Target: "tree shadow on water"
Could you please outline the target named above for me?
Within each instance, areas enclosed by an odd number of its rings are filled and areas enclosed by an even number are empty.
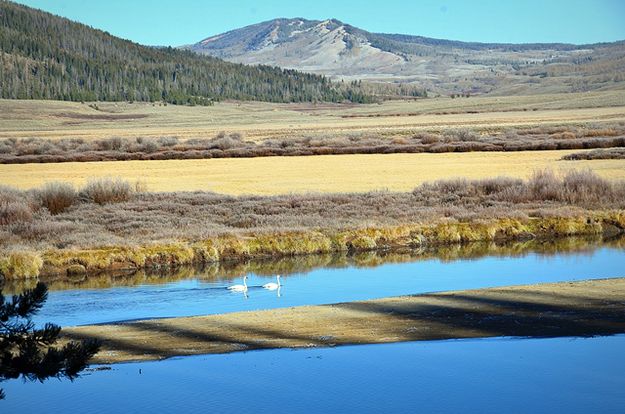
[[[625,333],[625,290],[619,285],[606,294],[587,292],[581,286],[559,292],[515,288],[451,293],[435,293],[409,297],[274,310],[262,312],[137,321],[94,327],[82,327],[70,330],[66,336],[73,340],[100,339],[105,350],[122,353],[129,359],[159,359],[177,355],[191,355],[205,353],[226,353],[247,350],[293,347],[309,347],[391,342],[504,336],[538,338],[572,336],[584,337]]]
[[[0,382],[21,377],[26,380],[42,382],[49,378],[65,378],[74,380],[87,365],[90,358],[98,352],[101,344],[96,339],[90,338],[80,342],[69,342],[60,347],[55,346],[61,331],[59,326],[49,323],[45,324],[42,328],[36,328],[31,319],[43,305],[47,298],[48,291],[46,285],[39,282],[35,287],[20,294],[12,296],[10,300],[5,299],[0,285]],[[0,388],[0,400],[5,397],[4,392]]]

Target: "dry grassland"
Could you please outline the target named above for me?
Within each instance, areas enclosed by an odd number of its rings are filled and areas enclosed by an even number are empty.
[[[151,137],[174,136],[181,138],[213,136],[220,131],[239,132],[252,141],[273,137],[342,135],[346,133],[407,134],[423,130],[439,130],[451,127],[469,127],[497,130],[504,128],[554,124],[575,124],[602,121],[625,121],[625,91],[507,97],[437,98],[412,101],[392,101],[369,105],[337,104],[276,104],[252,102],[223,102],[211,107],[184,107],[171,105],[165,106],[140,103],[97,103],[97,110],[87,104],[53,101],[20,101],[0,100],[0,138],[25,137],[57,138],[78,137],[87,139],[106,138],[113,136],[126,137]]]
[[[145,183],[149,191],[189,191],[202,190],[234,195],[245,194],[267,195],[308,192],[362,192],[381,189],[396,191],[409,191],[423,182],[456,177],[475,179],[505,175],[512,177],[526,178],[535,170],[549,168],[558,171],[589,168],[606,179],[625,179],[625,160],[561,161],[561,157],[578,151],[564,151],[482,152],[430,154],[340,155],[305,157],[281,157],[234,159],[139,161],[0,165],[0,183],[23,189],[37,187],[48,181],[64,181],[80,186],[93,177],[113,176]]]

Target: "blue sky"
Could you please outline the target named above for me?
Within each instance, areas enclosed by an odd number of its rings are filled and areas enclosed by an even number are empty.
[[[372,32],[398,33],[467,41],[529,43],[540,42],[590,43],[625,39],[625,0],[489,0],[475,1],[443,0],[387,0],[374,2],[365,0],[281,0],[259,1],[237,0],[110,0],[101,1],[85,0],[19,0],[18,2],[76,20],[111,33],[143,44],[176,46],[195,42],[212,35],[277,17],[302,17],[310,19],[324,19],[333,17]]]

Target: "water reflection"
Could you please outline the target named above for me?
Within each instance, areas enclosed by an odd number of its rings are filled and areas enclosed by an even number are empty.
[[[13,381],[6,384],[7,400],[0,404],[9,412],[39,412],[43,406],[48,414],[75,412],[106,413],[112,412],[189,413],[220,412],[290,414],[315,412],[400,413],[554,413],[622,413],[625,405],[625,355],[622,351],[625,344],[625,335],[584,339],[567,338],[522,340],[514,339],[441,341],[341,347],[328,349],[276,350],[179,358],[156,362],[113,365],[111,370],[91,372],[73,383],[53,381],[44,384]]]
[[[167,284],[173,282],[192,279],[208,282],[228,282],[247,274],[271,277],[280,274],[286,277],[307,273],[316,269],[371,268],[387,264],[396,264],[435,259],[445,262],[493,257],[521,257],[532,254],[548,257],[558,255],[590,255],[599,248],[625,249],[625,236],[606,238],[598,236],[561,238],[554,240],[531,240],[519,242],[498,243],[492,242],[461,244],[418,249],[364,252],[352,255],[344,253],[311,255],[291,257],[269,260],[254,260],[242,262],[215,263],[197,267],[183,266],[172,269],[149,269],[130,272],[119,271],[69,277],[41,278],[51,291],[77,289],[99,289],[145,285]],[[4,282],[3,291],[7,294],[17,294],[36,285],[37,279],[9,280]]]
[[[344,255],[307,256],[271,261],[217,264],[200,269],[182,268],[174,272],[138,272],[131,275],[104,274],[73,281],[59,280],[52,282],[48,302],[35,319],[36,324],[52,321],[63,326],[152,318],[200,315],[352,301],[437,291],[472,289],[488,287],[615,277],[624,276],[625,251],[622,240],[567,239],[546,243],[535,241],[502,245],[490,244],[476,244],[433,250],[367,253],[354,256]],[[246,274],[249,287],[246,295],[231,293],[225,288]],[[279,294],[262,288],[263,284],[274,280],[276,273],[284,276]]]

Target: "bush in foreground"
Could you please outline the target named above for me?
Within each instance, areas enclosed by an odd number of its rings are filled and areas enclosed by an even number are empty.
[[[90,180],[80,192],[80,196],[84,201],[93,202],[99,204],[104,204],[124,202],[129,200],[132,193],[133,189],[129,182],[120,179],[104,178]]]
[[[414,195],[427,200],[431,199],[432,204],[441,202],[450,203],[456,203],[462,200],[484,204],[491,204],[495,202],[516,203],[532,203],[545,204],[554,202],[585,207],[592,206],[617,207],[625,201],[625,185],[621,183],[613,183],[599,176],[591,170],[571,170],[560,177],[550,169],[534,171],[527,181],[506,177],[501,177],[479,180],[456,179],[436,181],[432,183],[426,183],[418,187],[413,191]]]
[[[77,202],[77,192],[71,184],[59,182],[51,182],[46,184],[35,192],[41,205],[49,210],[51,214],[59,214],[65,211]]]

